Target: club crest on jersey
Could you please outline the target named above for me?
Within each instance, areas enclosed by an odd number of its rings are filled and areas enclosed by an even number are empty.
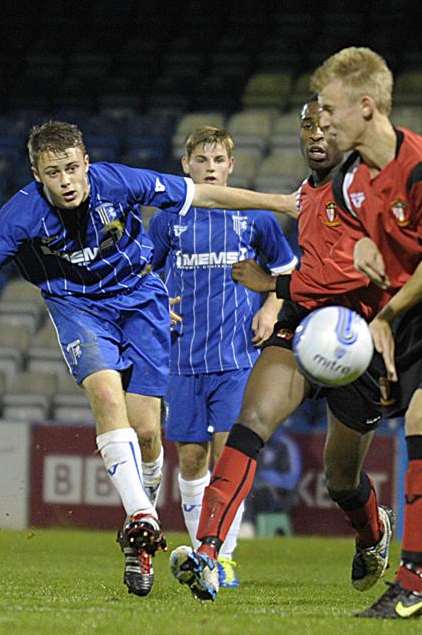
[[[174,225],[173,228],[175,237],[177,238],[181,236],[188,228],[188,226],[186,225]]]
[[[247,217],[238,215],[232,217],[233,225],[234,232],[240,237],[241,237],[242,233],[247,230],[248,226],[248,221]]]
[[[333,201],[329,201],[326,206],[325,211],[325,215],[322,219],[324,224],[331,227],[337,226],[341,224],[340,220],[338,216],[336,206]]]
[[[117,217],[117,213],[115,209],[113,204],[105,202],[95,207],[95,210],[99,216],[101,221],[104,226],[114,221]]]
[[[350,193],[350,197],[355,208],[359,209],[362,205],[365,200],[365,193],[361,192]]]
[[[397,224],[401,227],[407,227],[410,223],[410,214],[407,203],[401,199],[397,199],[392,202],[391,206],[391,210],[395,218]]]

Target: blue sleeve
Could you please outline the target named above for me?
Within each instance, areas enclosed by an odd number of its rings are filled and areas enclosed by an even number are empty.
[[[255,218],[255,226],[257,231],[255,247],[260,255],[264,257],[266,265],[270,270],[272,274],[277,275],[285,273],[289,271],[297,265],[297,259],[291,248],[285,235],[273,214],[269,212],[259,212]]]
[[[153,257],[151,263],[154,270],[161,269],[164,267],[167,257],[171,247],[169,237],[169,228],[171,217],[165,212],[157,212],[151,219],[149,224],[148,233],[153,243],[154,247]]]
[[[23,243],[36,237],[39,225],[36,215],[32,213],[33,207],[30,200],[27,200],[23,192],[19,192],[0,208],[0,266],[6,263],[17,254]]]
[[[177,214],[185,215],[191,207],[194,194],[194,186],[193,181],[189,178],[155,172],[154,171],[135,168],[119,164],[102,164],[103,168],[118,175],[128,193],[128,201],[131,203],[139,203],[143,205],[155,207]]]

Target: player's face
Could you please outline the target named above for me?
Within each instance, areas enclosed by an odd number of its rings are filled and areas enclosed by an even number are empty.
[[[42,152],[38,159],[37,166],[33,168],[33,172],[35,179],[43,185],[45,194],[51,204],[58,208],[71,210],[76,208],[87,198],[89,191],[89,185],[87,175],[89,163],[88,156],[78,147],[70,147],[66,151],[57,153],[49,151]]]
[[[300,118],[300,139],[302,152],[311,170],[316,171],[328,170],[334,167],[340,163],[342,159],[342,154],[335,145],[333,137],[325,134],[320,122],[321,108],[318,102],[309,102],[303,107]]]
[[[233,170],[234,165],[234,161],[233,157],[229,157],[226,147],[222,144],[200,144],[194,148],[189,158],[183,156],[182,163],[184,172],[190,176],[196,184],[208,183],[223,186],[227,185],[228,179]]]
[[[346,94],[344,83],[339,80],[333,80],[324,87],[320,94],[320,102],[323,112],[321,116],[321,125],[327,129],[327,134],[333,136],[339,149],[344,152],[351,150],[357,147],[364,141],[365,125],[365,121],[362,110],[362,102],[358,99],[353,100]]]

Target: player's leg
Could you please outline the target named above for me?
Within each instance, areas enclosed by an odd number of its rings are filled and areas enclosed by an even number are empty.
[[[60,345],[66,362],[77,383],[85,389],[96,421],[97,431],[97,443],[107,471],[119,494],[127,514],[132,514],[138,511],[153,511],[143,489],[139,471],[141,459],[139,446],[136,434],[129,423],[124,393],[120,374],[129,368],[130,362],[123,360],[120,354],[121,336],[120,330],[115,323],[113,305],[107,300],[102,302],[100,315],[97,304],[86,299],[69,297],[65,299],[50,298],[45,301],[58,335]]]
[[[171,568],[174,575],[180,582],[188,585],[195,596],[201,599],[215,599],[218,588],[218,579],[215,560],[229,530],[238,509],[252,487],[256,466],[256,461],[259,451],[280,422],[292,413],[303,400],[309,390],[309,385],[298,371],[291,351],[284,349],[278,344],[266,347],[257,361],[249,378],[238,423],[233,426],[220,459],[214,469],[210,484],[205,492],[198,533],[198,537],[202,543],[198,551],[192,554],[181,547],[171,554]]]
[[[365,591],[372,587],[384,573],[388,563],[389,549],[394,519],[391,510],[378,506],[377,497],[373,484],[363,468],[364,460],[375,432],[371,431],[365,434],[346,426],[328,409],[328,427],[324,455],[324,466],[328,490],[331,498],[341,509],[356,532],[356,551],[353,562],[351,578],[354,588],[360,591]]]
[[[161,399],[167,390],[169,375],[170,331],[169,305],[167,292],[160,278],[154,274],[148,274],[142,278],[142,284],[130,295],[122,296],[120,303],[123,350],[122,357],[131,362],[131,371],[125,385],[127,392],[126,398],[130,422],[138,434],[142,452],[142,468],[144,485],[155,505],[157,500],[163,465],[163,453],[161,437]]]
[[[176,442],[179,464],[179,472],[178,481],[181,500],[182,511],[186,527],[188,531],[193,549],[196,549],[200,544],[196,537],[202,505],[203,494],[210,480],[209,464],[210,452],[210,440],[200,442],[198,439],[196,442]],[[179,410],[179,416],[183,416],[181,412]],[[206,435],[206,428],[203,433]]]
[[[413,395],[405,416],[405,429],[408,459],[408,464],[405,482],[405,499],[404,532],[402,542],[401,559],[394,583],[390,585],[388,590],[368,608],[357,614],[358,617],[391,619],[417,617],[422,615],[422,388],[418,387]]]
[[[249,377],[238,421],[231,430],[221,457],[214,469],[210,485],[207,489],[200,521],[198,536],[202,543],[200,550],[214,558],[218,553],[230,527],[239,506],[248,494],[253,484],[257,458],[260,450],[279,424],[293,412],[302,402],[309,390],[309,385],[297,369],[293,354],[287,349],[277,346],[267,346],[258,359]]]
[[[164,456],[161,438],[161,398],[133,393],[126,393],[126,402],[130,424],[135,430],[138,436],[141,449],[142,461],[142,472],[144,488],[153,506],[157,506],[162,475]]]
[[[156,514],[143,488],[141,469],[141,454],[136,433],[130,425],[120,373],[114,370],[101,370],[88,375],[82,382],[93,412],[97,427],[97,444],[103,458],[106,469],[121,498],[123,505],[128,516],[140,511],[147,514]]]
[[[161,441],[161,407],[160,398],[166,391],[168,379],[170,338],[168,297],[164,285],[157,276],[150,274],[142,278],[142,284],[131,293],[114,299],[113,305],[119,317],[119,324],[121,335],[121,357],[128,365],[130,370],[125,375],[126,404],[128,412],[128,419],[134,433],[139,438],[142,450],[142,459],[140,467],[140,474],[145,492],[157,519],[156,505],[162,473],[163,457]],[[127,518],[123,530],[118,533],[118,540],[125,557],[124,581],[129,591],[138,595],[146,595],[151,590],[154,576],[151,555],[138,550],[128,539]],[[160,531],[157,544],[157,548],[165,548],[165,542]]]
[[[230,431],[237,420],[242,407],[242,402],[251,369],[247,368],[213,375],[209,379],[208,412],[208,421],[209,429],[213,431],[212,452],[212,464],[215,466],[220,458],[226,443]],[[220,585],[225,588],[236,588],[240,585],[236,573],[236,563],[233,557],[236,547],[244,510],[244,502],[242,502],[235,515],[220,550],[218,558],[219,563]]]
[[[196,533],[202,502],[203,493],[210,480],[209,463],[211,434],[207,430],[207,419],[206,396],[204,389],[205,375],[170,375],[168,390],[165,398],[167,414],[165,424],[165,433],[167,440],[175,443],[178,455],[178,462],[179,468],[178,483],[181,499],[181,508],[185,523],[193,546],[197,545]]]
[[[121,375],[130,368],[131,363],[121,357],[121,330],[116,324],[116,312],[112,300],[102,301],[100,314],[97,304],[85,299],[70,298],[63,299],[53,298],[45,301],[58,334],[60,345],[69,368],[75,379],[86,391],[97,425],[97,443],[108,474],[119,494],[128,518],[122,533],[126,541],[136,552],[137,563],[145,561],[150,565],[151,553],[165,545],[155,511],[143,488],[141,469],[141,455],[137,436],[129,422]],[[146,595],[150,590],[153,580],[149,566],[148,585],[144,586],[142,595]]]

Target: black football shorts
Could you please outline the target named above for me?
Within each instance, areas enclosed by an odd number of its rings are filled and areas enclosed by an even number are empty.
[[[399,416],[405,411],[415,387],[417,372],[415,360],[411,354],[415,340],[420,332],[419,348],[420,354],[415,358],[422,370],[422,314],[415,329],[415,318],[407,319],[410,315],[406,314],[399,324],[395,326],[398,339],[396,343],[398,370],[403,369],[403,380],[397,383],[387,382],[385,367],[382,356],[375,352],[369,367],[363,375],[351,384],[334,388],[322,387],[310,381],[312,390],[310,398],[326,398],[330,410],[344,425],[364,434],[377,428],[384,416]],[[277,346],[291,350],[295,330],[301,321],[311,312],[292,301],[285,300],[273,333],[262,347]],[[406,377],[406,391],[400,389]]]

